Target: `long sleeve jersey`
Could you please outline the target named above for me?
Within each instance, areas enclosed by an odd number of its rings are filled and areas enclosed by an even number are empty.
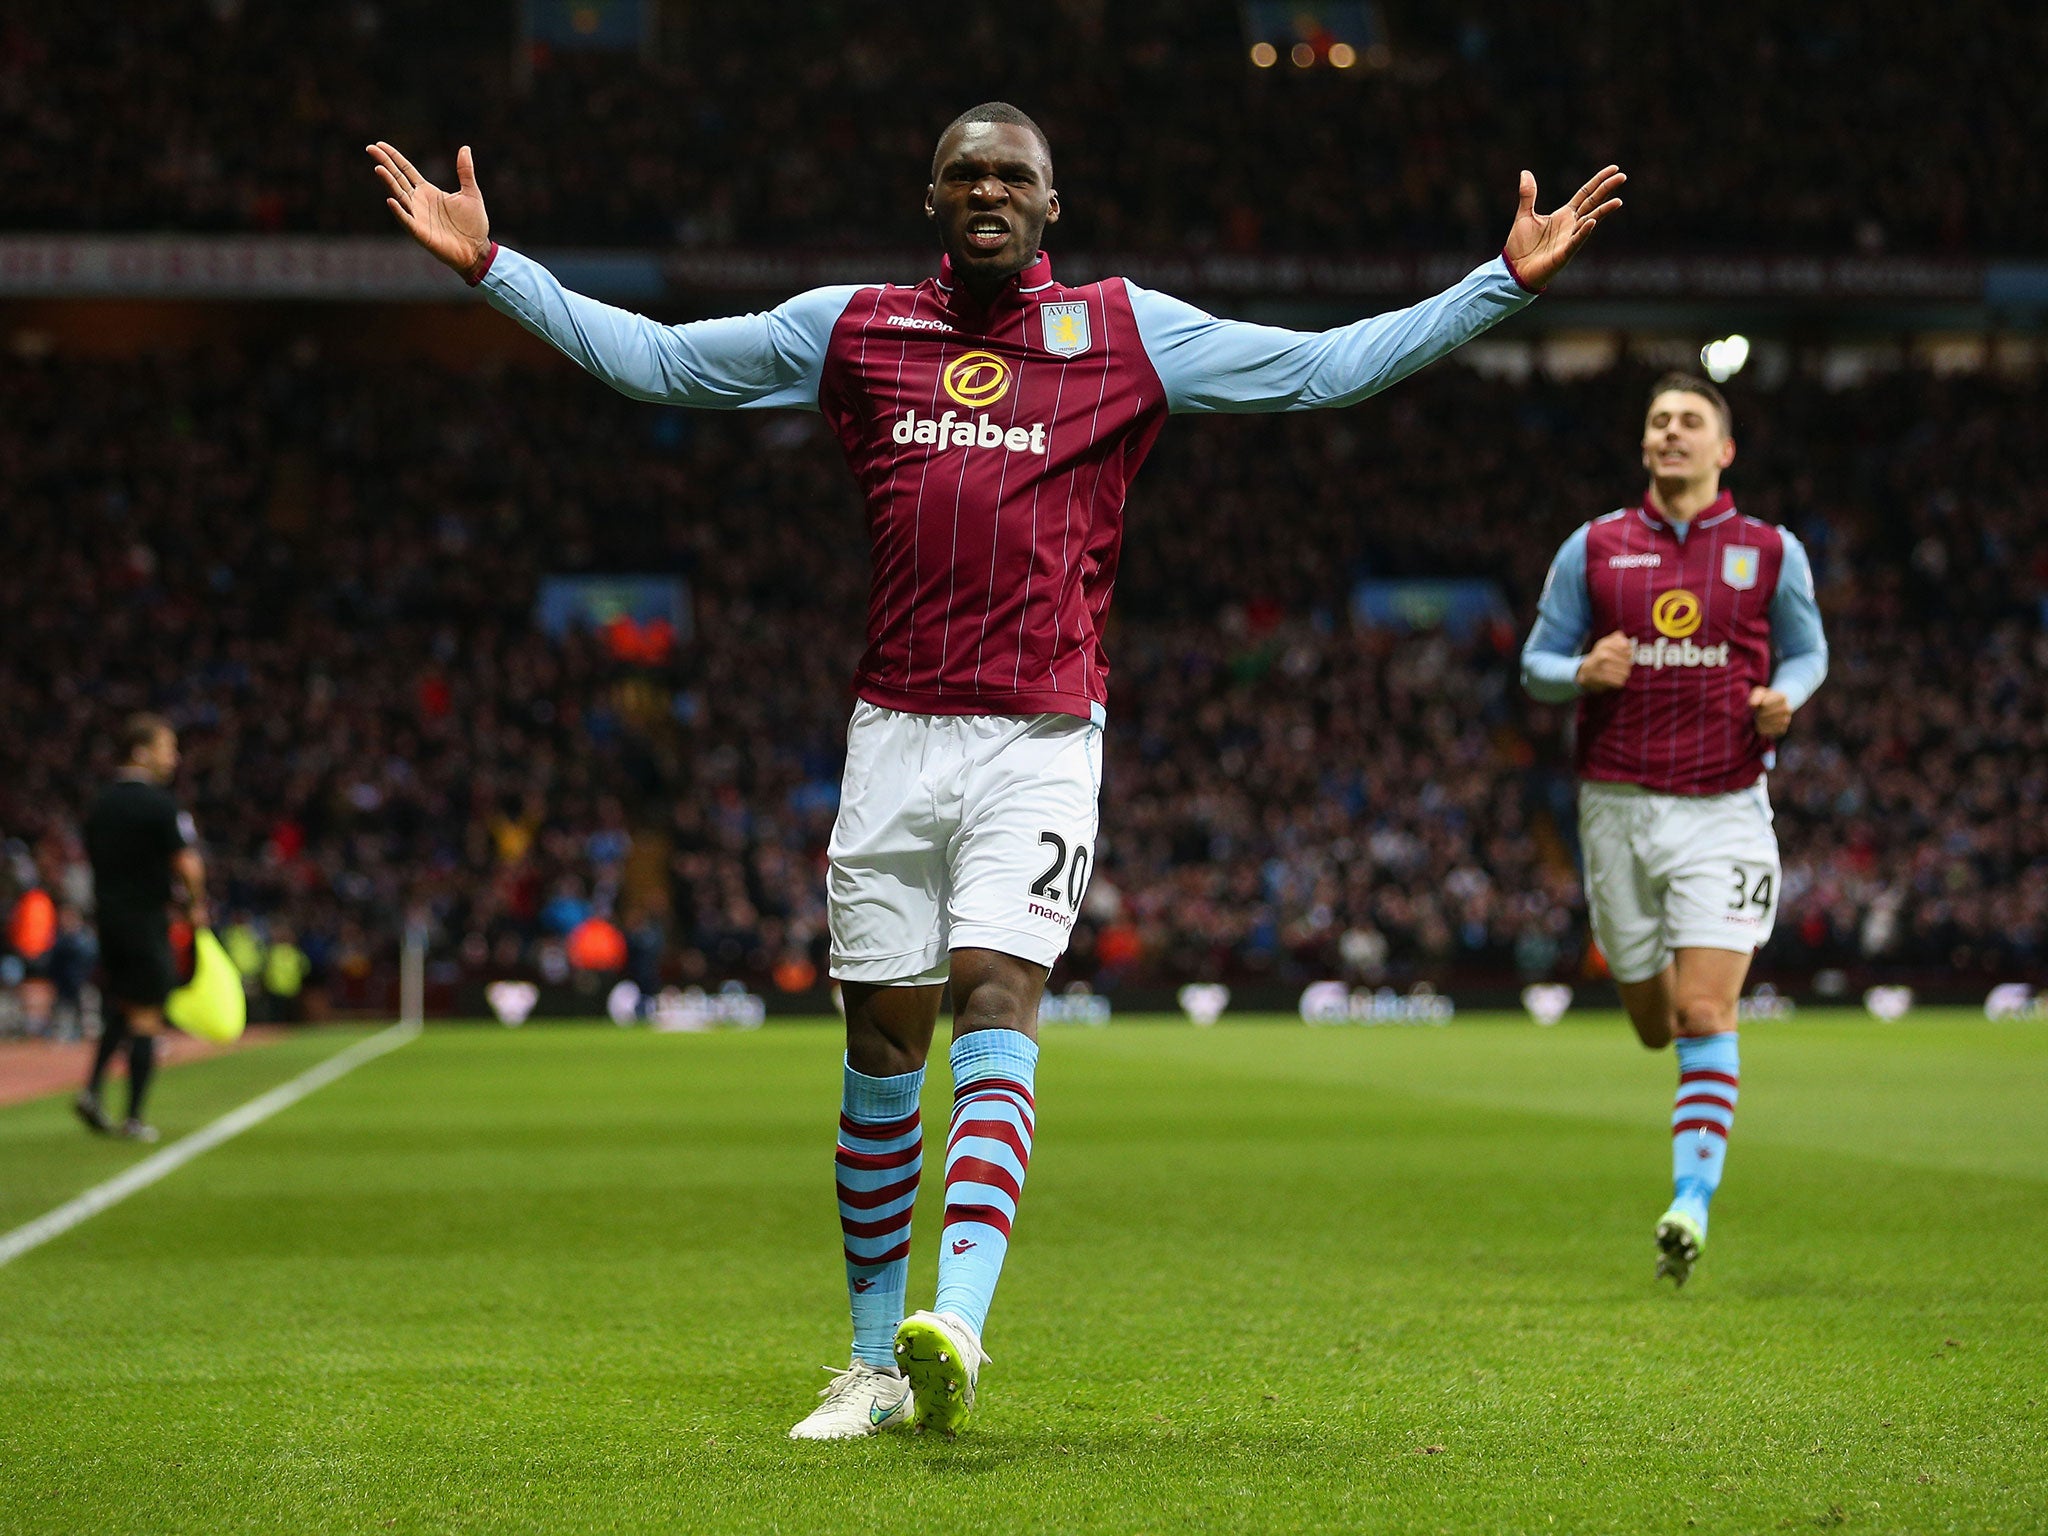
[[[1535,624],[1521,654],[1523,685],[1532,696],[1552,703],[1579,698],[1577,757],[1581,777],[1635,783],[1669,793],[1720,793],[1753,783],[1774,761],[1771,743],[1756,732],[1747,697],[1752,687],[1767,682],[1799,709],[1825,679],[1828,655],[1808,556],[1793,533],[1740,514],[1726,492],[1688,524],[1671,525],[1644,504],[1619,510],[1580,527],[1562,544],[1546,579]],[[1624,689],[1583,696],[1575,678],[1590,639],[1620,631],[1634,642],[1634,664]]]
[[[857,672],[858,696],[884,707],[924,713],[1011,714],[1058,712],[1102,719],[1109,672],[1100,637],[1116,574],[1128,487],[1169,413],[1291,411],[1353,404],[1413,373],[1520,308],[1532,298],[1498,258],[1424,303],[1316,334],[1227,320],[1117,277],[1076,288],[1057,284],[1043,254],[985,306],[955,286],[948,266],[918,286],[856,285],[809,290],[764,313],[668,326],[570,292],[534,261],[497,247],[480,282],[490,302],[615,388],[638,399],[709,408],[793,407],[823,412],[862,491],[873,552],[866,649]]]

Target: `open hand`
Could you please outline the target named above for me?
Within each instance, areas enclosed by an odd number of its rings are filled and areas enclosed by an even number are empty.
[[[1519,282],[1526,288],[1541,292],[1592,234],[1599,223],[1623,205],[1615,194],[1628,178],[1612,164],[1594,175],[1566,204],[1546,216],[1535,213],[1537,186],[1533,174],[1525,169],[1520,176],[1518,209],[1502,253]]]
[[[1625,686],[1632,671],[1635,647],[1632,639],[1624,632],[1618,630],[1603,637],[1592,646],[1580,663],[1576,676],[1579,687],[1586,692],[1597,693],[1617,690]]]
[[[466,277],[473,277],[488,257],[490,246],[488,217],[475,177],[471,150],[465,145],[456,155],[457,191],[451,194],[431,185],[399,151],[384,141],[366,147],[375,164],[375,172],[387,189],[387,205],[412,236],[438,259]]]
[[[1761,686],[1752,687],[1747,703],[1752,712],[1757,732],[1767,738],[1776,739],[1785,735],[1789,729],[1793,712],[1787,696],[1779,691]]]

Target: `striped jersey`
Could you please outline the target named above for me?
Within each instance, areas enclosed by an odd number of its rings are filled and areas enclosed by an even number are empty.
[[[613,386],[638,398],[713,408],[794,407],[821,411],[861,489],[873,554],[866,644],[855,682],[860,698],[883,707],[926,714],[1105,714],[1109,669],[1101,641],[1121,549],[1124,507],[1131,481],[1170,413],[1286,411],[1352,404],[1398,381],[1524,305],[1532,298],[1498,258],[1423,304],[1324,332],[1306,333],[1222,319],[1117,277],[1074,288],[1057,283],[1043,254],[984,305],[953,283],[948,268],[915,287],[879,284],[813,289],[766,313],[666,326],[569,292],[536,262],[495,246],[480,283],[489,301]]]
[[[1579,696],[1576,759],[1581,778],[1636,784],[1658,792],[1689,795],[1719,794],[1754,785],[1772,763],[1772,742],[1757,732],[1748,696],[1757,685],[1777,686],[1799,708],[1824,676],[1826,656],[1809,563],[1793,534],[1740,513],[1727,492],[1685,525],[1673,525],[1644,504],[1609,513],[1575,532],[1554,563],[1524,659],[1525,680],[1541,673],[1545,654],[1553,677],[1574,678],[1586,645],[1618,630],[1634,643],[1633,666],[1624,688]]]

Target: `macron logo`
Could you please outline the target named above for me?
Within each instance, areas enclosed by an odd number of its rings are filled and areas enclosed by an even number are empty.
[[[858,1294],[864,1294],[874,1286],[875,1282],[874,1278],[861,1278],[853,1280],[851,1288]]]
[[[885,324],[889,326],[918,331],[953,333],[953,328],[946,322],[939,320],[896,315],[886,317]]]
[[[986,412],[971,420],[960,418],[958,413],[949,410],[936,417],[921,417],[912,409],[895,423],[891,436],[897,444],[918,444],[1028,452],[1042,456],[1046,454],[1046,425],[1042,423],[1005,428],[993,422]]]
[[[1607,563],[1609,569],[1635,569],[1660,567],[1662,562],[1661,553],[1651,552],[1610,556]]]
[[[953,1241],[951,1245],[951,1250],[954,1255],[962,1255],[978,1245],[972,1240],[961,1238]]]

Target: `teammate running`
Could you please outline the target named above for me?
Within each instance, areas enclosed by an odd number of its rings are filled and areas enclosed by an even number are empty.
[[[1672,1120],[1674,1196],[1655,1229],[1658,1273],[1683,1286],[1705,1243],[1710,1199],[1719,1185],[1739,1084],[1737,1004],[1754,953],[1772,933],[1781,868],[1765,781],[1778,740],[1826,675],[1827,653],[1808,557],[1794,534],[1740,514],[1719,479],[1736,455],[1729,410],[1721,393],[1704,379],[1673,373],[1652,389],[1643,433],[1642,460],[1651,482],[1642,502],[1584,524],[1565,541],[1551,567],[1522,660],[1523,685],[1539,700],[1577,699],[1581,841],[1592,924],[1639,1038],[1652,1050],[1676,1041],[1680,1078]]]
[[[842,983],[848,1029],[836,1177],[854,1338],[852,1359],[792,1437],[849,1438],[904,1424],[953,1434],[972,1410],[987,1312],[1007,1248],[1033,1142],[1037,1003],[1050,968],[1064,951],[1094,858],[1107,672],[1100,636],[1118,560],[1126,489],[1169,413],[1278,411],[1353,404],[1406,376],[1528,303],[1615,208],[1622,175],[1609,166],[1553,214],[1538,215],[1528,172],[1503,253],[1434,300],[1318,335],[1226,321],[1118,278],[1074,288],[1057,284],[1039,242],[1061,211],[1045,134],[1018,108],[992,102],[963,113],[939,138],[925,204],[944,251],[938,276],[912,287],[873,284],[810,290],[766,313],[668,327],[568,292],[537,264],[493,242],[468,148],[457,152],[457,192],[436,189],[388,143],[369,146],[395,216],[428,250],[482,289],[490,302],[625,394],[687,406],[816,408],[832,427],[864,495],[874,558],[867,635],[828,870],[832,975]],[[950,981],[955,1007],[944,1217],[935,1307],[904,1320],[911,1217],[924,1157],[919,1098],[943,988]]]
[[[175,732],[169,722],[154,714],[139,714],[126,721],[122,737],[124,765],[92,804],[85,823],[85,839],[94,877],[95,904],[106,999],[101,1030],[87,1084],[75,1101],[76,1114],[92,1129],[107,1134],[114,1130],[100,1102],[103,1077],[116,1051],[127,1044],[128,1113],[119,1133],[135,1141],[155,1141],[158,1132],[143,1119],[144,1102],[155,1063],[156,1039],[164,1029],[163,1007],[175,981],[167,918],[174,875],[185,887],[187,914],[195,927],[204,923],[204,870],[190,816],[180,811],[168,788],[180,760]]]

